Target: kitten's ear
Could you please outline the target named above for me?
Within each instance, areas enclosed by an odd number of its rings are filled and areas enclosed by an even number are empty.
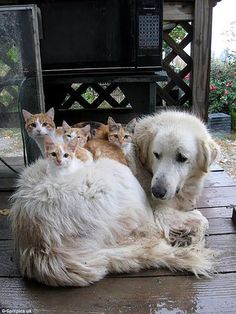
[[[51,137],[47,135],[45,135],[44,140],[44,146],[46,154],[54,145],[55,145]]]
[[[64,131],[70,128],[71,128],[65,120],[63,120],[62,126],[64,130]]]
[[[109,116],[107,122],[107,124],[115,124],[116,123],[113,118]]]
[[[69,149],[73,152],[75,152],[78,142],[78,140],[79,139],[75,138],[72,140],[67,144]]]
[[[133,119],[126,125],[125,129],[130,133],[134,133],[135,127],[137,120],[135,117],[134,119]]]
[[[53,120],[54,120],[55,111],[53,107],[51,108],[46,112],[47,116]]]
[[[109,130],[109,131],[113,131],[117,130],[118,125],[114,120],[113,118],[109,116],[107,122]]]
[[[84,136],[86,136],[90,135],[91,127],[89,123],[88,125],[87,125],[82,128],[81,129],[82,133],[83,131]]]
[[[32,114],[26,110],[23,109],[22,112],[22,114],[24,118],[25,122],[30,118],[33,114]]]

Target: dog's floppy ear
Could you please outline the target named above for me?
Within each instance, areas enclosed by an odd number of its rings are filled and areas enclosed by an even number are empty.
[[[207,173],[211,164],[215,161],[219,153],[219,147],[214,140],[210,139],[208,140],[200,140],[199,143],[199,150],[198,161],[200,168],[202,171]]]
[[[134,141],[136,142],[138,150],[139,156],[139,158],[142,164],[146,164],[148,159],[149,147],[153,139],[157,132],[157,124],[155,116],[150,115],[139,119],[136,124],[135,126],[134,133]]]
[[[145,164],[148,158],[149,148],[150,145],[153,138],[153,132],[147,128],[142,134],[137,134],[135,138],[138,149],[139,158],[142,164]]]

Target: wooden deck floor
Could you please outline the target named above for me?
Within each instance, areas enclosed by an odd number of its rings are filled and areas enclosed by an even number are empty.
[[[204,215],[209,218],[210,228],[207,238],[207,245],[212,248],[220,250],[221,254],[217,263],[217,273],[212,279],[198,279],[190,274],[182,273],[172,273],[166,270],[150,270],[132,274],[112,275],[89,287],[83,288],[50,288],[31,281],[22,279],[19,273],[14,252],[11,233],[9,227],[7,216],[1,212],[0,219],[0,309],[12,309],[25,310],[26,313],[128,313],[236,313],[236,228],[231,219],[233,205],[236,205],[236,183],[232,181],[224,171],[218,167],[214,167],[207,180],[203,195],[199,201],[198,206]],[[2,173],[0,168],[1,177],[0,182],[5,184],[6,189],[0,193],[0,209],[9,208],[8,199],[11,193],[7,184],[6,171]],[[15,179],[11,178],[11,184]]]

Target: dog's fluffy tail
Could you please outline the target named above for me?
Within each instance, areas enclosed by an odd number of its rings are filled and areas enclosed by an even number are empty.
[[[156,238],[153,240],[147,239],[143,239],[139,242],[132,245],[129,245],[113,249],[109,249],[107,252],[107,256],[109,256],[109,272],[124,272],[139,271],[140,269],[165,267],[173,271],[179,270],[182,271],[188,271],[193,273],[197,276],[202,275],[209,277],[213,274],[213,269],[215,258],[218,254],[214,251],[206,248],[202,245],[185,247],[172,247],[164,240],[157,240]]]
[[[21,252],[20,260],[20,264],[22,275],[51,286],[86,286],[101,279],[108,273],[115,273],[139,271],[142,269],[166,267],[171,270],[189,271],[197,275],[211,276],[212,272],[212,268],[214,259],[214,252],[201,246],[197,246],[184,248],[171,246],[164,240],[155,238],[154,240],[144,238],[125,245],[111,248],[102,249],[92,252],[81,252],[75,248],[64,247],[58,248],[52,248],[48,251],[38,248],[28,248]]]
[[[37,248],[27,248],[21,253],[20,260],[20,268],[23,276],[33,279],[50,286],[86,286],[103,278],[107,273],[107,257],[103,254],[96,254],[92,252],[80,255],[79,252],[74,249],[70,249],[67,247],[62,247],[60,248],[54,248],[47,252],[45,250]]]

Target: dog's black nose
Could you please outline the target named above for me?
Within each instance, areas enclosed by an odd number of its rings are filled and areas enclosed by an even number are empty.
[[[152,194],[157,198],[162,199],[165,197],[167,191],[165,187],[161,186],[153,186],[151,189]]]

